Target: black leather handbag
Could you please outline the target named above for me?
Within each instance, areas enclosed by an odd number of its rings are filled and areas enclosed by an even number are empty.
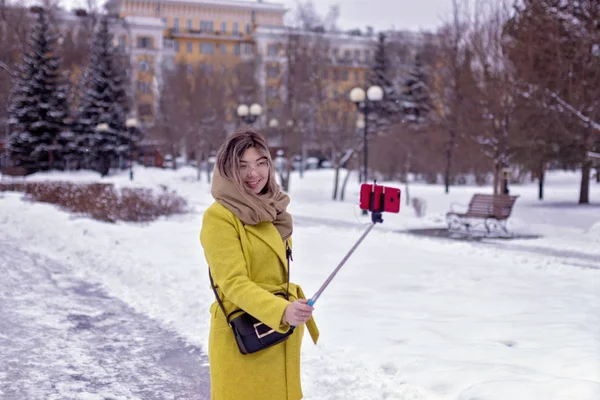
[[[218,294],[209,269],[209,276],[212,288],[218,303],[228,323],[231,327],[237,344],[239,349],[242,354],[251,354],[283,342],[293,333],[295,327],[291,325],[289,330],[284,334],[277,332],[254,317],[242,310],[236,310],[228,315]],[[288,267],[285,298],[289,301],[289,282],[290,260],[292,257],[290,248],[286,241],[286,255]],[[240,314],[232,318],[231,315]]]

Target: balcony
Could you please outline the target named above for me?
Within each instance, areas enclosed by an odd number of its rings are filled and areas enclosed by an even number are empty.
[[[328,57],[330,56],[321,58],[325,64],[328,64],[334,66],[360,67],[369,67],[371,66],[368,61],[361,59],[342,57]]]
[[[241,41],[247,39],[245,34],[240,32],[236,33],[231,32],[211,31],[207,30],[191,29],[184,29],[168,28],[167,38],[171,38],[175,37],[180,38],[198,38],[215,39],[219,39]]]

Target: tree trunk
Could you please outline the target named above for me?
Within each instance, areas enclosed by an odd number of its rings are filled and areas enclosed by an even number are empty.
[[[405,164],[405,190],[406,206],[410,205],[409,182],[410,165],[410,161],[409,159],[410,155],[407,154]]]
[[[445,193],[447,194],[449,193],[450,179],[452,160],[454,143],[455,141],[455,134],[453,128],[450,131],[450,138],[446,152],[446,164],[444,178],[445,189]]]
[[[335,167],[334,181],[334,185],[332,197],[332,200],[336,201],[338,197],[339,177],[340,167],[338,166]]]
[[[200,181],[201,179],[201,168],[203,155],[200,150],[201,149],[197,149],[196,154],[196,159],[197,177],[197,181]]]
[[[500,179],[499,180],[500,170],[499,164],[498,162],[494,162],[494,168],[493,187],[493,194],[496,195],[499,193]]]
[[[545,179],[545,163],[543,160],[540,164],[539,174],[538,181],[539,179],[538,192],[538,199],[543,201],[544,197],[544,192],[543,194]]]
[[[580,193],[579,204],[589,204],[589,191],[590,181],[591,163],[589,160],[585,160],[582,165],[582,176],[580,189]]]
[[[289,193],[290,188],[291,170],[291,162],[288,158],[288,160],[286,160],[285,173],[285,184],[284,191],[288,193]]]
[[[206,164],[207,181],[209,185],[211,184],[212,172],[214,166],[211,166],[210,161],[212,153],[212,145],[209,145],[208,151],[205,156]]]
[[[342,184],[340,196],[340,200],[343,201],[344,201],[345,197],[345,192],[349,178],[351,174],[351,170],[349,169],[347,169],[347,173]]]

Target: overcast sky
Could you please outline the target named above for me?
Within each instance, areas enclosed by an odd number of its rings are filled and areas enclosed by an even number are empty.
[[[339,4],[340,14],[337,27],[344,30],[358,28],[363,29],[367,26],[372,26],[375,30],[379,30],[395,28],[401,30],[435,30],[450,13],[452,0],[313,0],[318,13],[324,16],[332,5]],[[61,0],[62,4],[68,8],[75,7],[85,7],[86,0]],[[265,2],[283,3],[291,11],[287,14],[292,14],[298,0],[265,0]],[[104,3],[105,0],[95,0],[99,3]]]
[[[330,6],[337,4],[340,10],[339,28],[344,29],[363,28],[367,26],[373,26],[376,30],[380,30],[393,28],[401,30],[435,30],[449,15],[451,8],[452,0],[312,0],[319,14],[325,15]],[[273,2],[281,2],[291,9],[296,8],[297,0],[269,0]]]

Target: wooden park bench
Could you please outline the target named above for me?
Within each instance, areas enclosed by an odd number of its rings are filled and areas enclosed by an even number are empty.
[[[478,225],[479,221],[483,220],[484,225],[488,234],[494,229],[500,228],[508,235],[508,231],[506,225],[518,196],[513,196],[501,194],[497,195],[479,194],[474,194],[469,204],[466,212],[456,212],[451,205],[451,211],[446,214],[446,219],[449,230],[460,230],[464,228],[469,232],[471,228]]]

